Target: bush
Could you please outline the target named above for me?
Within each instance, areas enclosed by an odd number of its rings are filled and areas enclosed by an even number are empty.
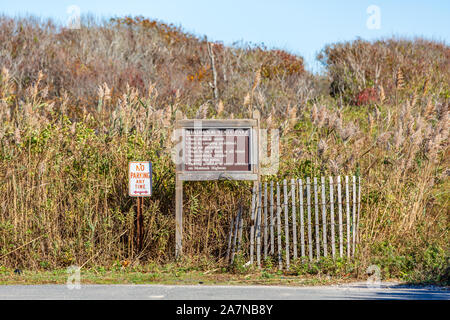
[[[446,44],[418,38],[413,40],[394,38],[370,42],[359,39],[351,42],[331,44],[325,47],[317,57],[326,67],[332,82],[331,87],[331,95],[336,96],[342,96],[347,103],[358,103],[360,94],[366,90],[376,90],[382,101],[386,98],[393,102],[398,95],[408,97],[412,94],[426,94],[431,89],[436,94],[448,97],[449,89],[449,84],[447,80],[450,76],[450,48]]]
[[[371,263],[379,263],[387,276],[438,281],[448,279],[448,179],[449,63],[448,46],[430,41],[382,40],[372,43],[361,40],[328,46],[322,56],[335,88],[335,98],[322,91],[327,84],[323,76],[313,76],[304,71],[302,59],[285,52],[257,47],[231,47],[215,44],[212,49],[216,60],[219,101],[215,101],[209,82],[213,80],[206,40],[183,33],[181,29],[141,18],[85,23],[80,30],[66,30],[48,21],[0,17],[1,64],[0,87],[0,255],[5,266],[40,269],[83,264],[108,267],[124,260],[158,264],[174,260],[174,221],[175,169],[171,159],[173,123],[176,110],[180,110],[190,118],[249,118],[255,108],[262,112],[262,128],[280,129],[280,171],[266,180],[323,175],[362,175],[361,229],[356,262],[323,260],[316,264],[295,266],[298,274],[328,273],[333,275],[362,274]],[[251,182],[185,182],[184,197],[184,252],[197,267],[209,269],[214,262],[224,268],[222,261],[226,253],[230,219],[242,202],[246,214],[249,210]],[[134,247],[134,201],[127,196],[127,161],[143,159],[153,161],[154,195],[144,203],[144,249],[138,253]],[[231,272],[245,272],[248,228],[243,239],[244,256],[238,256]],[[340,97],[357,104],[358,108],[341,104]],[[245,227],[250,228],[250,218],[245,214]],[[269,261],[266,268],[276,268],[277,264]]]

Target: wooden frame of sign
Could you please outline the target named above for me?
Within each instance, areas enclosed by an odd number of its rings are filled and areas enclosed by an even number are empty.
[[[259,143],[260,113],[256,110],[253,114],[253,119],[184,119],[181,112],[177,110],[175,128],[178,132],[179,143],[181,148],[177,151],[176,176],[176,202],[175,217],[176,221],[175,252],[177,258],[182,255],[183,241],[183,181],[235,180],[260,182],[259,155]]]

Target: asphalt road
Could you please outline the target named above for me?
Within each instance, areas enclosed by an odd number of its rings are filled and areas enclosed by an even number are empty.
[[[210,300],[218,299],[225,300],[231,299],[240,300],[291,300],[306,300],[363,299],[387,299],[391,300],[404,299],[429,299],[450,300],[450,290],[438,287],[414,287],[390,283],[382,283],[379,288],[368,287],[366,283],[354,283],[344,285],[303,287],[267,286],[220,286],[198,285],[185,286],[179,285],[81,285],[79,289],[69,289],[64,285],[6,285],[0,286],[0,300],[13,299],[38,300],[81,300],[87,299],[92,300],[130,300],[154,299],[183,300],[195,300],[199,299]]]

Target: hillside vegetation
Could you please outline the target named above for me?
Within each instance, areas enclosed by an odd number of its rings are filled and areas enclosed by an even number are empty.
[[[12,268],[49,269],[72,265],[111,267],[129,259],[135,264],[165,263],[174,259],[174,215],[175,167],[170,158],[175,111],[180,110],[189,118],[248,118],[256,108],[261,111],[263,127],[281,129],[280,169],[275,179],[324,175],[362,175],[361,240],[355,261],[321,261],[318,268],[293,267],[296,274],[321,273],[339,276],[350,273],[360,277],[371,263],[380,266],[383,278],[396,277],[408,280],[449,283],[449,163],[450,48],[447,44],[421,39],[384,39],[374,42],[359,40],[328,45],[318,56],[326,71],[326,75],[313,75],[305,71],[302,58],[280,50],[271,50],[262,46],[210,44],[207,40],[185,33],[178,27],[142,18],[119,18],[104,22],[85,20],[80,30],[71,30],[34,18],[11,18],[3,16],[0,20],[0,250],[0,267]],[[186,183],[184,208],[186,262],[194,268],[212,269],[220,265],[225,252],[229,220],[242,198],[249,203],[251,183],[224,182]],[[144,218],[145,230],[144,249],[137,253],[133,247],[134,201],[128,196],[127,163],[131,160],[152,160],[154,170],[154,197],[145,200]]]

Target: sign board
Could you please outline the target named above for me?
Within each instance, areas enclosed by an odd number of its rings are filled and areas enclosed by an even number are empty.
[[[144,162],[129,162],[129,195],[132,197],[147,197],[151,196],[152,190],[152,164],[148,161]]]
[[[175,136],[176,145],[173,156],[176,164],[175,221],[175,251],[176,257],[181,257],[183,244],[183,181],[232,180],[253,181],[257,183],[260,179],[259,156],[259,139],[260,117],[259,111],[255,111],[252,119],[228,119],[224,120],[212,119],[184,119],[181,112],[177,111],[176,115]]]
[[[231,128],[225,129],[221,128],[207,129],[201,129],[185,129],[183,138],[185,155],[184,171],[197,172],[238,171],[247,172],[251,172],[251,168],[250,159],[251,159],[250,144],[251,128]]]
[[[181,120],[177,121],[177,128],[181,137],[179,162],[177,166],[177,172],[181,180],[186,181],[193,181],[216,180],[226,179],[233,180],[249,180],[256,181],[258,178],[257,121],[249,118],[240,120]]]

